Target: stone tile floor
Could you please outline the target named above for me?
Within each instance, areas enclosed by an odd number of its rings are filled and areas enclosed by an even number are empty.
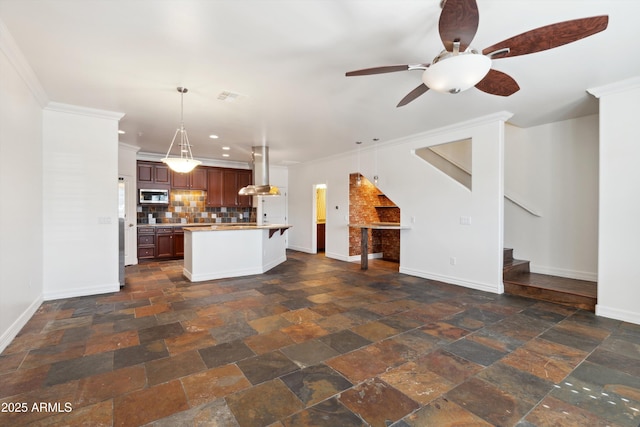
[[[358,265],[291,251],[287,262],[263,275],[190,284],[181,274],[181,261],[153,262],[127,268],[127,287],[119,293],[45,302],[0,357],[0,425],[181,426],[407,426],[488,425],[511,426],[637,426],[640,422],[640,326],[602,318],[588,312],[522,298],[481,292],[400,274],[396,265],[374,260],[365,272]]]

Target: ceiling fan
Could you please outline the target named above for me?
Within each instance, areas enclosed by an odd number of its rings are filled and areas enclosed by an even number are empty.
[[[603,15],[566,21],[537,28],[512,37],[479,51],[470,46],[478,28],[479,16],[476,0],[442,0],[440,5],[442,9],[439,21],[439,34],[445,49],[430,63],[383,66],[346,72],[346,76],[357,76],[404,71],[421,70],[423,83],[410,92],[398,103],[397,107],[404,106],[431,89],[446,93],[459,93],[474,86],[485,93],[502,96],[510,96],[520,89],[516,81],[507,74],[491,68],[492,60],[528,54],[550,49],[571,43],[605,30],[608,24],[608,15]]]

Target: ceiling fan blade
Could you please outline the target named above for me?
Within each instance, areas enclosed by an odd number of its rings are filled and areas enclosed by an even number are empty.
[[[446,50],[450,52],[453,51],[455,41],[459,41],[460,45],[459,49],[462,53],[467,48],[475,36],[478,27],[479,19],[479,14],[477,4],[475,0],[445,0],[439,20],[439,31],[441,39]]]
[[[495,52],[508,49],[508,51],[500,52],[492,56],[492,59],[504,58],[528,54],[550,49],[574,42],[602,31],[606,29],[608,24],[608,15],[602,15],[593,17],[571,20],[545,26],[520,34],[488,47],[483,50],[483,55],[489,55]]]
[[[390,66],[386,66],[376,67],[358,70],[348,72],[344,75],[349,76],[359,76],[377,74],[395,72],[402,71],[406,71],[410,69],[410,65],[394,65]]]
[[[510,76],[505,73],[492,69],[480,82],[476,84],[476,88],[486,93],[501,96],[509,96],[516,92],[520,89],[516,81]]]
[[[429,89],[425,84],[421,84],[421,85],[417,87],[410,92],[398,103],[396,107],[400,107],[405,105],[411,102],[429,90]]]

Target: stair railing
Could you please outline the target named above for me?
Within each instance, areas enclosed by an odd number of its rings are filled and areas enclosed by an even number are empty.
[[[511,194],[507,194],[505,189],[504,198],[523,210],[536,217],[542,217],[542,214],[522,201]],[[453,166],[460,171],[468,175],[469,178],[471,178],[472,174],[467,168],[440,152],[439,152],[432,147],[428,147],[430,151]],[[455,179],[455,178],[448,174],[447,172],[443,171],[448,175]],[[441,170],[443,169],[437,168]]]

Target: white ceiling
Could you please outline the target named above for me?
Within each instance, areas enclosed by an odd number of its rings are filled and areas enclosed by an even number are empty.
[[[346,78],[344,72],[374,66],[430,62],[443,48],[437,31],[441,0],[0,0],[0,17],[32,67],[51,101],[126,113],[121,122],[121,141],[141,147],[143,151],[165,154],[180,119],[180,96],[175,87],[186,86],[189,90],[184,99],[185,124],[196,158],[222,159],[222,145],[231,147],[229,160],[249,161],[250,146],[268,144],[272,164],[290,164],[353,150],[358,139],[367,147],[377,137],[382,142],[503,110],[514,113],[511,124],[526,127],[596,113],[598,103],[585,90],[640,75],[640,56],[635,51],[635,41],[640,34],[640,0],[477,0],[481,20],[472,46],[480,49],[528,30],[561,21],[603,14],[609,15],[608,30],[562,47],[530,55],[493,60],[493,67],[514,77],[522,89],[508,98],[485,94],[474,88],[457,96],[430,91],[403,108],[394,105],[421,82],[419,71]],[[242,95],[234,102],[217,100],[223,90]],[[207,137],[211,133],[221,136],[216,141]]]

